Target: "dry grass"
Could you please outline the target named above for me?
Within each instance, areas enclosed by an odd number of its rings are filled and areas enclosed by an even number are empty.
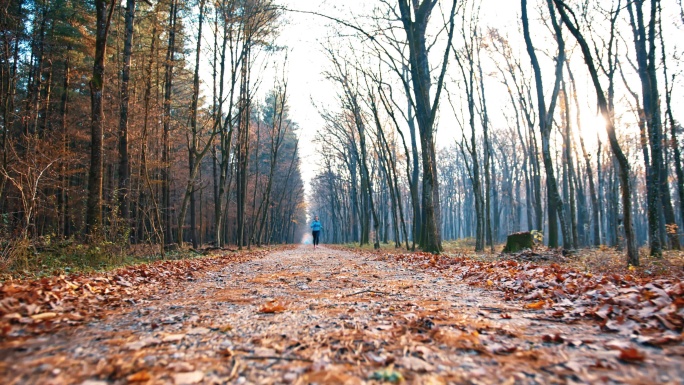
[[[612,273],[619,274],[630,274],[638,276],[684,276],[684,251],[665,251],[662,258],[655,258],[648,255],[648,249],[643,247],[640,251],[640,267],[627,266],[626,252],[603,246],[602,246],[597,249],[587,249],[579,250],[574,256],[570,258],[569,266],[581,271],[606,274]]]
[[[602,245],[597,248],[591,248],[581,249],[567,255],[566,261],[563,266],[594,274],[629,274],[642,277],[671,276],[684,276],[684,251],[665,251],[662,258],[655,258],[648,255],[648,248],[641,248],[640,253],[640,267],[628,266],[626,252]],[[484,252],[474,252],[474,246],[462,241],[444,242],[444,254],[451,256],[465,257],[482,262],[493,262],[501,259],[501,251],[504,245],[496,245],[492,253],[488,247]],[[534,251],[548,253],[550,249],[543,247]],[[539,264],[546,264],[557,263],[557,261],[540,261]]]

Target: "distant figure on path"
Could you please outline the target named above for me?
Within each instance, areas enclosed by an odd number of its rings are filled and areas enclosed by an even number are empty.
[[[311,227],[313,238],[313,240],[314,250],[319,243],[320,230],[321,232],[322,227],[321,223],[319,221],[319,217],[315,216],[314,220],[311,225]]]

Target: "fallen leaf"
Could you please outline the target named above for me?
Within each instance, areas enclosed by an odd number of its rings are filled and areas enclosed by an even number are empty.
[[[397,365],[404,367],[409,370],[419,372],[429,372],[434,370],[434,367],[430,364],[419,358],[411,356],[406,356],[398,359],[396,362]]]
[[[130,382],[142,382],[147,381],[151,379],[151,375],[145,370],[144,370],[131,375],[130,375],[125,379]]]
[[[647,345],[658,346],[677,343],[681,342],[684,335],[677,335],[667,334],[669,335],[649,336],[640,336],[637,338],[637,342]]]
[[[158,339],[153,337],[148,337],[143,339],[136,341],[128,343],[123,347],[126,349],[136,351],[141,349],[145,347],[156,345],[162,342]]]
[[[630,362],[639,362],[644,361],[645,358],[645,354],[638,350],[634,348],[630,348],[628,349],[621,349],[620,352],[619,359]]]
[[[272,301],[262,305],[262,306],[259,310],[260,313],[264,313],[268,314],[279,313],[283,312],[286,310],[285,303],[282,303],[278,301]]]
[[[182,373],[176,373],[172,375],[175,385],[189,385],[196,384],[200,382],[204,379],[204,373],[201,371],[192,371],[194,372]]]
[[[57,313],[51,312],[47,312],[43,313],[37,314],[31,316],[32,319],[35,320],[44,320],[51,319],[57,317]]]
[[[203,327],[197,327],[190,329],[187,333],[187,335],[202,335],[206,334],[210,332],[210,329]]]
[[[559,334],[556,334],[552,335],[544,335],[542,338],[543,342],[550,343],[562,343],[566,340]]]
[[[341,370],[326,370],[322,371],[318,371],[306,374],[298,379],[295,383],[295,385],[322,384],[347,385],[359,385],[363,384],[362,380],[357,377],[347,374]]]
[[[97,380],[87,380],[83,382],[79,385],[108,385],[109,383],[105,381]]]
[[[633,347],[631,343],[629,341],[623,340],[612,340],[605,343],[605,346],[610,349],[617,350],[624,350],[629,349]]]
[[[165,335],[162,339],[163,342],[176,342],[180,341],[185,338],[185,334],[167,334],[169,335]]]
[[[5,319],[13,319],[17,320],[22,318],[22,315],[18,313],[14,312],[16,313],[12,313],[6,314],[2,317]]]
[[[173,362],[167,366],[168,369],[175,372],[190,372],[194,370],[195,368],[193,365],[187,362]]]
[[[499,343],[491,343],[486,346],[486,349],[491,353],[501,355],[509,354],[517,350],[517,346],[511,345],[506,345]]]
[[[543,308],[546,303],[544,300],[539,301],[534,303],[524,305],[524,308],[528,309],[537,310]]]

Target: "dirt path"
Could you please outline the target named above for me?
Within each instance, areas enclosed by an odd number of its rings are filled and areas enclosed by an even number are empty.
[[[596,323],[584,322],[569,325],[545,320],[537,311],[525,310],[519,302],[504,302],[498,292],[473,288],[435,273],[410,269],[400,264],[379,261],[370,255],[360,255],[323,247],[315,251],[303,246],[296,249],[269,253],[264,258],[224,266],[220,269],[204,272],[174,288],[162,287],[148,298],[131,298],[134,303],[101,319],[46,335],[4,343],[0,349],[0,382],[4,384],[74,384],[95,385],[137,383],[168,384],[374,383],[374,378],[430,384],[453,383],[682,383],[684,368],[682,356],[667,356],[657,349],[640,346],[638,351],[647,353],[644,361],[630,363],[619,359],[620,351],[631,347],[630,336],[601,333]]]

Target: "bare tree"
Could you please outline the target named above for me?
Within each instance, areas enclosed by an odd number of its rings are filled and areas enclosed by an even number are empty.
[[[639,266],[639,258],[632,216],[632,200],[630,182],[630,169],[629,162],[618,142],[615,130],[613,110],[611,111],[598,75],[594,58],[591,50],[586,40],[578,27],[578,23],[573,11],[561,0],[553,0],[556,8],[559,12],[563,23],[575,38],[580,46],[594,87],[596,92],[598,105],[601,112],[606,121],[606,128],[612,151],[619,165],[619,173],[622,198],[625,233],[627,245],[628,263],[635,266]],[[615,18],[611,18],[611,41],[610,46],[612,46],[612,38],[615,32]],[[620,12],[618,7],[615,13]]]
[[[558,55],[555,59],[555,81],[548,108],[545,99],[541,70],[530,34],[529,21],[527,11],[527,0],[522,0],[522,22],[527,51],[531,61],[534,73],[537,95],[537,100],[542,148],[542,157],[546,171],[548,228],[548,242],[550,247],[558,247],[558,234],[557,223],[560,219],[564,246],[567,249],[571,248],[572,241],[565,215],[563,202],[559,192],[550,151],[550,136],[553,125],[554,112],[560,89],[561,80],[563,75],[563,65],[565,61],[565,45],[560,28],[557,23],[555,13],[549,0],[549,9],[558,47]]]

